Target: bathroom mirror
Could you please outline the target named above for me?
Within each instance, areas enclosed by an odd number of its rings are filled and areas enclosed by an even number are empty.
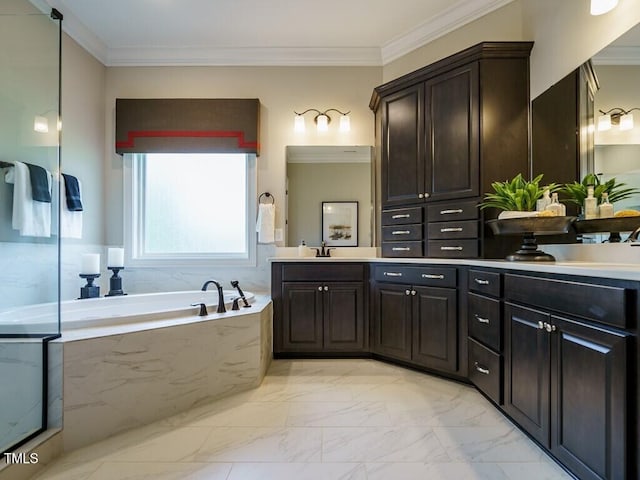
[[[628,111],[633,108],[640,108],[640,25],[637,25],[593,57],[594,69],[601,87],[595,94],[595,106],[596,128],[595,135],[594,170],[605,181],[613,177],[627,185],[640,188],[640,110],[634,110],[634,128],[622,131],[617,124],[610,129],[603,132],[597,128],[597,120],[601,110],[606,111],[617,107]],[[631,208],[640,209],[640,195],[616,203],[616,209]]]
[[[322,202],[358,202],[358,247],[372,247],[373,223],[372,146],[286,146],[287,174],[287,203],[285,212],[286,224],[286,246],[296,246],[303,240],[309,245],[319,245],[322,238]]]

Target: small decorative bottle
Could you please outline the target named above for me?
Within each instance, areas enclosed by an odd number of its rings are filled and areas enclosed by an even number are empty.
[[[536,211],[543,211],[547,209],[547,207],[551,202],[550,193],[548,189],[545,189],[542,198],[538,199],[536,203]]]
[[[587,198],[585,198],[583,207],[584,215],[584,220],[594,219],[598,217],[597,200],[594,196],[594,186],[590,185],[587,188]]]
[[[598,214],[599,218],[610,218],[614,216],[614,207],[609,201],[607,192],[603,192],[601,199],[601,203],[598,208]]]
[[[545,210],[552,212],[554,216],[566,216],[566,207],[558,201],[558,194],[554,192],[551,198],[551,202],[546,206]]]
[[[301,240],[301,242],[299,246],[298,247],[298,256],[301,257],[305,257],[307,256],[308,248],[306,245],[305,240]]]

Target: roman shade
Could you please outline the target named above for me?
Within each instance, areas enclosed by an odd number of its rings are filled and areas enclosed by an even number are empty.
[[[252,153],[259,154],[259,116],[260,104],[259,99],[116,99],[116,130],[115,149],[118,154],[131,153]]]

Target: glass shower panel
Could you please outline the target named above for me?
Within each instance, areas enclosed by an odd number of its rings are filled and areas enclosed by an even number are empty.
[[[46,428],[47,410],[47,347],[49,339],[57,337],[60,331],[59,298],[59,254],[60,248],[58,232],[60,151],[60,20],[39,10],[27,0],[1,0],[0,5],[0,385],[0,452],[8,451]],[[50,201],[37,194],[41,187],[44,197],[49,192]]]

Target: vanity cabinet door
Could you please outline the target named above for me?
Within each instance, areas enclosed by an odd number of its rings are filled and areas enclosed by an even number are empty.
[[[550,443],[550,405],[549,401],[550,389],[550,334],[539,326],[550,322],[550,316],[543,312],[510,304],[505,304],[505,390],[504,407],[507,413],[530,434],[543,445],[548,448]]]
[[[417,364],[442,371],[454,373],[458,371],[458,351],[456,290],[449,288],[425,287],[414,287],[412,291],[413,313],[413,342],[412,361]]]
[[[324,350],[339,351],[361,351],[365,349],[364,294],[364,287],[362,282],[334,282],[323,284],[323,316]]]
[[[382,112],[382,156],[381,160],[382,178],[381,202],[383,207],[423,202],[424,184],[424,141],[423,88],[421,84],[403,90],[384,99],[381,104]]]
[[[289,352],[317,352],[322,350],[323,344],[323,288],[322,284],[313,282],[283,282],[282,287],[282,347]]]
[[[552,412],[551,452],[582,480],[627,479],[626,431],[628,427],[627,402],[627,335],[594,327],[564,318],[552,316],[550,323],[556,328],[552,332],[551,408]]]
[[[479,196],[479,81],[478,64],[475,62],[436,77],[425,84],[426,149],[425,156],[425,191],[430,201]]]
[[[402,360],[411,361],[412,341],[412,307],[411,286],[407,285],[397,285],[376,283],[373,290],[374,299],[373,352],[386,356]]]

